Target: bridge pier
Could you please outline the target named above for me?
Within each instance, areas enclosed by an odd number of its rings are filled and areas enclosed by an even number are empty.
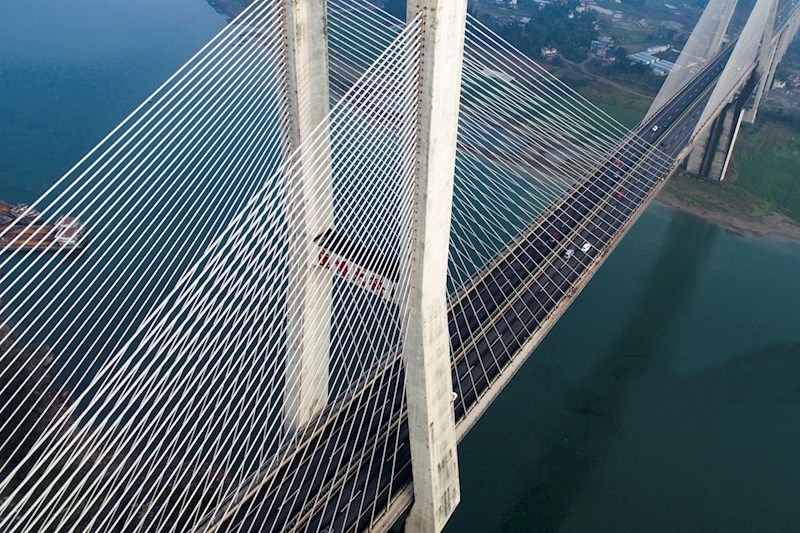
[[[769,52],[766,48],[771,47],[774,21],[776,0],[758,0],[755,5],[707,102],[693,132],[691,142],[695,145],[687,161],[687,172],[698,177],[718,182],[724,179],[742,119],[744,106],[760,80],[759,72],[751,66],[757,64],[759,58],[765,61],[769,56]]]
[[[294,431],[302,427],[325,406],[328,400],[329,360],[332,298],[332,272],[318,265],[314,238],[333,226],[333,210],[329,122],[329,95],[326,0],[285,0],[285,20],[287,84],[286,95],[290,120],[284,126],[285,158],[294,157],[293,164],[287,165],[287,221],[289,228],[287,310],[287,352],[284,397],[284,429]],[[307,141],[321,133],[317,129],[320,124],[323,138],[328,140],[312,151]]]
[[[791,16],[786,26],[776,40],[771,32],[765,31],[764,42],[773,42],[772,47],[762,47],[757,70],[761,76],[761,81],[752,100],[745,111],[743,121],[753,124],[755,120],[758,108],[762,99],[771,89],[777,67],[781,61],[794,38],[800,25],[800,10],[796,10]],[[773,4],[770,16],[771,24],[767,29],[774,27],[776,4]]]
[[[738,0],[710,0],[681,52],[673,68],[662,85],[645,117],[645,121],[651,119],[693,76],[693,70],[712,58],[719,52],[723,44],[724,37]]]
[[[720,182],[724,179],[742,120],[743,111],[738,98],[735,101],[727,105],[720,114],[713,122],[710,128],[706,129],[698,136],[694,148],[687,159],[687,172],[693,176],[711,181]]]
[[[777,63],[775,63],[777,47],[772,46],[777,6],[777,1],[773,1],[769,7],[769,12],[763,31],[759,53],[758,62],[756,66],[756,74],[759,80],[749,101],[743,113],[743,120],[751,124],[754,123],[760,101],[769,88],[767,84],[771,84],[774,73]]]
[[[776,50],[768,75],[768,83],[766,86],[766,92],[771,89],[774,78],[775,71],[778,65],[784,56],[789,46],[794,39],[800,27],[800,9],[797,9],[791,16],[785,28],[781,34],[775,46]]]
[[[418,132],[416,152],[416,182],[414,204],[415,216],[410,257],[411,274],[408,283],[409,308],[403,343],[414,502],[405,526],[408,533],[440,532],[460,500],[454,411],[452,389],[450,342],[447,318],[446,287],[460,90],[466,17],[466,0],[409,0],[408,5],[408,20],[422,16],[422,49],[420,70]]]

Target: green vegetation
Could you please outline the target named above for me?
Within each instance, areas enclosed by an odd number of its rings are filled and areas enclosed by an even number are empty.
[[[762,217],[771,214],[775,211],[771,204],[744,190],[731,184],[730,182],[719,184],[696,179],[679,173],[668,181],[667,188],[677,197],[684,201],[711,211],[724,212],[731,212],[735,211],[741,214],[755,214]]]
[[[649,107],[655,93],[649,94],[613,82],[605,78],[606,70],[598,68],[581,70],[580,66],[567,64],[561,68],[555,69],[554,75],[571,88],[625,126],[631,128],[637,124],[645,114]]]
[[[530,20],[525,25],[514,20],[503,24],[493,17],[487,16],[482,12],[477,15],[483,22],[523,52],[532,57],[539,57],[542,47],[557,46],[560,54],[569,61],[578,62],[585,60],[592,40],[597,38],[598,34],[594,26],[594,14],[573,12],[578,5],[577,0],[572,0],[562,5],[550,4],[529,13]]]
[[[800,222],[800,137],[800,117],[790,112],[766,109],[760,110],[755,126],[743,124],[733,155],[733,159],[725,181],[720,184],[675,175],[667,186],[678,198],[710,211],[734,213],[761,218],[777,212]],[[608,80],[591,80],[570,65],[558,71],[558,77],[600,108],[629,128],[635,126],[648,109],[652,97],[627,90],[620,90],[617,84]]]
[[[766,208],[778,211],[796,220],[800,221],[800,148],[800,128],[790,126],[770,118],[768,114],[761,114],[753,126],[743,125],[733,156],[732,181],[731,186],[753,194],[765,202]]]
[[[635,31],[631,29],[615,28],[610,33],[612,34],[617,46],[620,47],[628,47],[633,49],[633,52],[642,50],[653,43],[653,37],[649,34],[644,33],[639,31]]]
[[[651,98],[621,91],[599,91],[594,87],[587,87],[587,89],[580,91],[586,98],[599,107],[613,118],[629,128],[633,127],[639,123],[649,107]]]
[[[607,77],[614,80],[643,88],[655,94],[663,83],[665,78],[655,75],[649,67],[640,63],[633,63],[627,58],[628,50],[623,47],[617,47],[614,52],[616,60],[613,64],[607,67],[602,67],[598,72]]]
[[[668,187],[680,197],[709,210],[728,211],[739,209],[764,215],[780,212],[800,222],[800,118],[790,111],[761,109],[755,126],[743,126],[725,183],[718,185],[688,178],[673,178]],[[628,127],[635,126],[648,109],[653,95],[662,79],[652,75],[646,67],[630,64],[624,57],[630,49],[639,50],[651,44],[674,43],[679,47],[686,36],[662,25],[648,25],[640,28],[612,26],[606,29],[618,43],[616,66],[611,67],[587,66],[584,72],[572,64],[554,65],[555,75],[618,121]],[[542,46],[557,46],[562,56],[573,63],[581,63],[586,59],[590,42],[598,36],[593,23],[597,15],[574,13],[577,0],[569,0],[563,5],[549,5],[540,10],[530,0],[519,0],[519,10],[513,10],[490,3],[470,3],[470,12],[532,58],[539,58]],[[707,0],[686,0],[678,10],[671,10],[658,0],[626,0],[623,5],[636,5],[636,16],[654,21],[670,19],[691,29]],[[496,88],[497,82],[482,80],[466,91],[468,100],[473,92],[486,93],[490,86],[497,99],[505,92]],[[406,0],[383,0],[384,9],[405,19]],[[210,0],[211,4],[233,10],[247,4],[251,0]],[[742,0],[737,8],[736,18],[741,24],[755,0]],[[611,9],[620,9],[611,0],[599,0],[599,4]],[[532,19],[526,24],[520,24],[519,19],[524,14]],[[790,54],[800,48],[800,44],[794,44]]]

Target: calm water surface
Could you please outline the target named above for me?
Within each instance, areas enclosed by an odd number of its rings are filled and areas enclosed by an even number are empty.
[[[732,236],[715,227],[662,206],[651,207],[459,448],[464,497],[446,531],[796,531],[800,522],[800,327],[800,246],[794,243]]]
[[[201,0],[1,0],[0,5],[0,197],[11,202],[31,202],[91,148],[225,24],[226,19]]]
[[[460,447],[463,499],[447,531],[721,531],[791,531],[800,527],[800,260],[800,245],[773,240],[735,237],[703,222],[660,206],[648,211]],[[30,203],[73,164],[226,22],[203,0],[3,0],[0,17],[0,199]]]

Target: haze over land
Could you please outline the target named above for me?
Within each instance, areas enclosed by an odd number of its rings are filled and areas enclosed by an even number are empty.
[[[648,50],[665,61],[674,61],[705,6],[706,1],[671,3],[642,0],[622,1],[568,2],[559,6],[527,0],[519,0],[515,8],[509,1],[477,0],[470,3],[473,13],[550,69],[553,73],[630,128],[637,123],[647,110],[664,77],[653,73],[648,66],[629,62],[627,55]],[[703,217],[738,233],[776,234],[800,240],[800,179],[796,170],[800,159],[800,45],[796,38],[778,69],[773,89],[762,103],[755,125],[743,124],[726,179],[721,185],[703,182],[677,173],[659,197],[662,202]],[[743,26],[754,2],[741,0],[732,22],[734,32]],[[560,31],[553,32],[549,12],[561,13]],[[557,54],[547,57],[540,46],[558,50]],[[588,17],[594,35],[585,35]],[[581,34],[584,42],[575,43]]]
[[[706,5],[706,0],[690,0],[672,3],[648,0],[603,0],[584,2],[573,0],[551,3],[529,0],[471,0],[468,7],[471,13],[623,124],[631,128],[644,116],[664,78],[653,73],[647,66],[629,62],[627,55],[651,49],[664,49],[655,54],[662,59],[674,61]],[[795,170],[800,162],[800,44],[795,40],[778,69],[775,86],[761,105],[756,124],[743,124],[724,184],[711,184],[677,173],[657,199],[663,203],[705,218],[736,233],[763,235],[776,234],[800,241],[800,181]],[[231,18],[242,11],[251,0],[207,0],[218,10]],[[732,28],[742,28],[754,1],[741,0],[732,22]],[[370,0],[401,18],[405,11],[405,0]]]

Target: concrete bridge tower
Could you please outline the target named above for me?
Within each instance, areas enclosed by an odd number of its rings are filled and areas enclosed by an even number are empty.
[[[437,532],[441,530],[460,500],[452,387],[449,331],[447,318],[446,287],[456,143],[467,0],[408,0],[408,19],[421,15],[422,43],[419,94],[418,136],[416,150],[416,181],[414,235],[411,250],[411,278],[409,282],[409,317],[405,327],[404,352],[410,445],[411,449],[414,501],[405,529],[410,533]]]
[[[287,220],[289,227],[289,247],[287,304],[287,358],[284,397],[284,429],[294,431],[302,427],[326,406],[328,398],[329,362],[332,297],[332,272],[318,265],[313,239],[333,226],[332,176],[328,118],[329,110],[329,93],[326,0],[285,0],[285,42],[287,77],[286,94],[290,118],[284,126],[284,150],[288,158],[294,154],[287,181]],[[323,138],[329,139],[321,148],[311,150],[307,141],[320,133],[317,128],[321,124]],[[318,175],[313,182],[307,176]]]
[[[773,32],[777,0],[758,0],[751,14],[705,107],[692,136],[696,145],[686,161],[687,172],[698,177],[714,181],[722,181],[725,177],[748,100],[754,92],[759,100],[763,89],[756,89],[764,78],[764,64],[769,63],[773,42]],[[755,115],[754,109],[750,114]]]
[[[405,529],[410,532],[440,531],[460,500],[446,296],[446,287],[460,90],[467,0],[408,0],[408,18],[421,17],[422,41],[418,92],[419,112],[417,119],[415,218],[409,256],[412,272],[408,282],[409,310],[403,343],[414,494],[414,503]],[[287,198],[292,254],[290,268],[287,370],[284,398],[284,427],[291,432],[301,428],[326,405],[328,394],[332,274],[314,262],[313,238],[333,226],[330,144],[324,149],[323,166],[328,169],[328,181],[307,183],[303,176],[319,171],[321,157],[306,150],[307,140],[319,133],[318,125],[329,132],[327,121],[329,103],[327,38],[325,0],[286,0],[286,42],[288,77],[287,95],[291,118],[285,132],[287,152],[294,153],[295,170]],[[324,206],[311,211],[310,204]]]

